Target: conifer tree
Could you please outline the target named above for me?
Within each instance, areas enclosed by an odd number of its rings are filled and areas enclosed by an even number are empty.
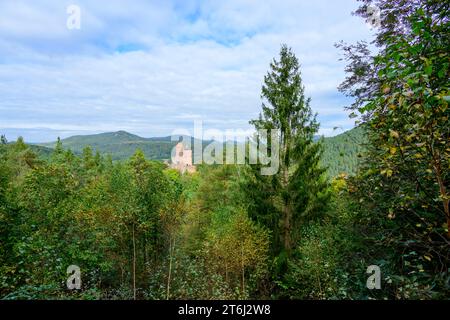
[[[301,223],[315,214],[321,212],[328,196],[326,180],[324,176],[324,169],[320,167],[319,162],[322,151],[320,142],[316,143],[314,137],[318,130],[319,125],[310,107],[310,98],[305,97],[305,89],[303,85],[298,60],[290,48],[283,44],[280,53],[280,59],[272,61],[269,73],[265,76],[262,91],[263,104],[262,113],[258,119],[250,122],[258,129],[274,129],[279,130],[280,140],[280,169],[277,174],[266,178],[259,175],[257,170],[253,171],[257,178],[252,180],[261,182],[259,186],[251,189],[261,193],[259,199],[270,199],[271,204],[267,207],[267,203],[256,204],[253,218],[263,222],[272,232],[273,236],[272,253],[277,257],[281,267],[291,255],[299,236],[299,232]],[[261,206],[272,208],[273,212],[265,212],[271,217],[258,217]]]

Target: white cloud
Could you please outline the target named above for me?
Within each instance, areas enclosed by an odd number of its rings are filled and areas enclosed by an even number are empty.
[[[130,1],[125,4],[121,1],[77,1],[82,10],[82,30],[72,32],[65,28],[67,2],[48,1],[34,1],[0,2],[0,129],[18,129],[49,128],[49,134],[53,134],[52,130],[68,132],[89,132],[125,130],[148,135],[168,135],[177,127],[191,127],[193,119],[202,119],[206,125],[222,130],[228,128],[249,129],[248,120],[257,116],[260,110],[260,88],[271,59],[277,56],[281,42],[293,47],[300,61],[307,94],[313,98],[312,106],[319,115],[323,133],[328,134],[337,121],[347,128],[351,127],[342,108],[343,99],[339,95],[336,88],[344,76],[342,63],[338,62],[339,53],[332,45],[342,39],[352,41],[367,37],[369,33],[363,22],[349,14],[358,4],[350,0],[335,2],[325,1],[174,1]],[[47,136],[46,140],[53,140],[55,136]]]

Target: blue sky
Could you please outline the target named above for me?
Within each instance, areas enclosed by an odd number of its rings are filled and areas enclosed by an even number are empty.
[[[170,135],[176,129],[192,130],[194,120],[202,120],[205,128],[225,129],[250,129],[248,122],[259,114],[261,107],[260,92],[262,81],[272,58],[277,56],[281,43],[291,46],[301,62],[303,78],[307,93],[312,99],[312,107],[319,115],[322,135],[334,135],[333,127],[352,128],[353,122],[343,108],[349,101],[335,89],[344,78],[344,63],[339,61],[340,53],[333,45],[339,41],[371,40],[371,32],[361,19],[350,14],[359,4],[354,0],[259,0],[198,1],[194,0],[162,1],[130,0],[126,1],[74,0],[68,1],[52,0],[0,0],[0,133],[5,133],[11,141],[21,134],[28,142],[54,141],[56,137],[124,130],[146,137]],[[73,3],[81,8],[81,30],[69,30],[66,26],[68,15],[66,9]]]

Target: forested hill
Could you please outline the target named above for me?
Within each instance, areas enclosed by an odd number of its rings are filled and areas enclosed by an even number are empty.
[[[148,159],[156,160],[169,159],[170,157],[170,152],[176,143],[171,141],[171,137],[151,138],[145,138],[123,131],[119,131],[117,132],[113,132],[90,135],[74,136],[61,140],[62,144],[65,149],[71,149],[75,154],[80,154],[86,146],[91,146],[94,151],[98,151],[103,154],[110,154],[113,160],[120,160],[127,159],[133,155],[137,149],[141,149]],[[56,144],[55,142],[40,144],[40,146],[54,148]]]
[[[356,128],[336,136],[327,138],[324,139],[324,152],[322,158],[322,163],[329,168],[328,169],[329,176],[334,177],[342,173],[352,175],[356,174],[356,171],[358,164],[365,149],[365,145],[367,141],[364,128],[360,127],[356,127]]]
[[[137,149],[141,149],[148,159],[161,160],[170,158],[170,153],[176,142],[171,141],[171,137],[145,138],[123,131],[92,135],[74,136],[61,140],[64,148],[70,149],[77,154],[81,154],[82,150],[87,146],[91,146],[94,150],[104,154],[110,154],[113,160],[120,160],[127,159],[132,156]],[[364,150],[361,144],[365,142],[363,129],[359,128],[355,128],[337,136],[324,139],[324,145],[323,164],[329,168],[329,176],[333,177],[341,173],[355,174],[358,160],[358,155]],[[40,144],[39,147],[44,147],[43,151],[48,151],[48,148],[54,148],[55,142]],[[45,155],[49,152],[40,152]]]

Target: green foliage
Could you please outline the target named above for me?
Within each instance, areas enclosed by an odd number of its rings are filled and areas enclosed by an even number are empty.
[[[237,167],[203,168],[200,174],[182,175],[171,169],[167,170],[162,163],[149,161],[139,149],[128,161],[114,163],[98,155],[94,155],[91,148],[85,148],[81,157],[64,150],[60,143],[47,161],[39,161],[21,139],[16,143],[1,146],[0,218],[2,222],[0,230],[1,243],[0,294],[6,299],[122,299],[143,298],[159,299],[163,298],[178,299],[191,297],[221,299],[248,297],[259,289],[259,283],[267,274],[268,233],[250,220],[241,206],[243,199],[238,190]],[[83,286],[81,292],[65,290],[66,268],[73,264],[81,266]],[[191,224],[197,209],[208,218],[205,225]],[[223,270],[217,260],[222,253],[230,264],[230,271]],[[198,274],[207,275],[206,282]],[[226,240],[217,242],[218,236]],[[204,254],[209,249],[212,255]],[[224,209],[218,207],[219,200]],[[200,237],[189,237],[199,233]],[[218,192],[212,194],[210,188]]]
[[[301,227],[309,220],[325,212],[329,195],[325,171],[320,165],[320,159],[322,152],[322,142],[313,142],[319,126],[310,106],[310,99],[305,97],[305,89],[302,83],[299,63],[292,50],[285,46],[281,47],[279,60],[274,60],[270,66],[270,70],[264,79],[262,90],[263,104],[263,110],[258,120],[251,121],[257,129],[279,129],[280,141],[280,167],[277,174],[270,176],[261,176],[258,168],[248,171],[250,175],[245,183],[249,199],[254,202],[250,216],[256,221],[262,224],[272,232],[271,245],[271,251],[274,264],[274,278],[286,272],[289,260],[298,243]]]
[[[144,138],[122,131],[114,133],[105,133],[97,135],[75,136],[52,143],[47,143],[39,145],[30,145],[30,147],[40,158],[48,160],[53,151],[52,147],[57,149],[63,147],[78,155],[82,154],[84,148],[88,146],[97,152],[104,155],[110,156],[112,161],[125,160],[131,157],[138,149],[142,150],[146,158],[156,160],[165,160],[171,158],[171,152],[176,143],[171,141],[171,137],[159,138]],[[324,152],[321,161],[324,167],[328,168],[328,175],[331,179],[341,173],[356,174],[358,164],[358,160],[365,149],[364,145],[366,141],[365,135],[360,128],[356,128],[335,137],[327,137],[323,138],[323,148]],[[211,142],[209,141],[203,141],[203,148]],[[59,154],[58,151],[53,154]]]
[[[349,76],[341,86],[342,90],[356,99],[351,109],[360,115],[368,131],[368,146],[363,168],[352,184],[353,195],[361,205],[362,222],[367,225],[365,233],[370,240],[371,255],[382,261],[390,286],[383,291],[388,297],[397,299],[436,298],[448,296],[449,245],[450,229],[449,194],[450,128],[448,103],[449,87],[448,51],[450,30],[448,21],[449,6],[440,1],[429,0],[416,2],[392,1],[364,1],[365,6],[373,3],[390,14],[382,17],[382,26],[377,34],[376,42],[380,50],[374,57],[367,53],[367,45],[360,43],[354,46],[341,45],[349,62],[347,69]],[[364,17],[365,8],[364,4],[357,12]]]
[[[93,294],[90,290],[103,289],[106,293],[108,288],[123,285],[134,288],[142,286],[148,276],[147,265],[152,258],[157,259],[163,256],[165,245],[160,214],[171,209],[171,203],[178,200],[176,195],[181,193],[174,187],[175,181],[166,177],[163,164],[148,162],[140,151],[125,164],[119,163],[114,165],[98,155],[93,155],[91,149],[86,147],[80,159],[58,146],[51,156],[51,162],[40,162],[20,139],[14,144],[3,146],[0,165],[1,183],[0,191],[2,228],[0,229],[2,257],[0,272],[1,294],[11,298],[41,297],[40,292],[48,292],[47,286],[56,287],[53,298],[75,296],[64,289],[67,266],[74,264],[81,267],[84,289],[81,295],[74,294],[78,298],[87,298]],[[135,267],[131,269],[130,258],[134,261]]]
[[[344,173],[348,175],[356,175],[361,162],[365,155],[367,144],[366,130],[361,126],[359,126],[349,131],[336,136],[323,139],[323,154],[321,160],[322,165],[327,168],[327,173],[330,179],[337,177],[339,175]]]
[[[215,211],[212,217],[212,224],[207,233],[203,254],[204,254],[208,266],[218,274],[222,275],[227,283],[233,288],[239,288],[239,298],[249,298],[247,284],[247,275],[251,275],[252,287],[253,285],[255,290],[258,284],[254,282],[265,277],[267,272],[267,257],[269,241],[269,237],[267,231],[256,225],[251,221],[243,210],[239,211],[225,212]]]
[[[190,257],[178,249],[173,256],[173,272],[174,276],[171,282],[171,290],[170,299],[179,300],[220,300],[235,299],[236,295],[227,283],[220,273],[216,273],[205,265],[204,260],[198,257]],[[167,271],[169,268],[169,262],[166,258],[157,269],[153,271],[148,290],[144,293],[147,299],[166,299],[167,295],[167,291],[166,284],[168,280],[167,275]]]
[[[256,128],[279,129],[281,133],[280,171],[272,176],[261,176],[260,166],[241,165],[199,166],[195,174],[182,174],[150,159],[169,158],[174,143],[167,138],[145,139],[123,132],[69,138],[47,146],[28,146],[21,138],[10,144],[3,135],[0,140],[0,299],[362,299],[449,299],[449,289],[449,140],[449,7],[442,1],[363,0],[357,14],[367,19],[367,5],[377,4],[384,13],[375,43],[380,50],[374,57],[365,43],[339,46],[344,50],[349,76],[339,89],[356,99],[350,108],[361,124],[358,128],[332,138],[316,140],[318,125],[302,84],[299,62],[287,45],[281,48],[279,59],[272,62],[262,88],[263,108],[260,118],[252,122]],[[82,288],[73,292],[66,289],[67,267],[74,264],[81,268]],[[378,265],[382,272],[382,289],[370,291],[366,286],[367,266]]]
[[[249,217],[246,208],[248,200],[243,197],[240,187],[240,180],[241,172],[244,168],[237,166],[228,165],[219,167],[202,167],[199,171],[202,178],[190,203],[182,238],[184,251],[199,258],[209,271],[220,277],[228,289],[228,297],[237,298],[248,298],[255,295],[262,296],[266,293],[261,290],[268,275],[268,263],[269,235],[268,230],[252,221]],[[196,175],[190,178],[196,179]]]
[[[151,138],[143,138],[124,131],[118,131],[93,135],[75,136],[49,143],[39,144],[33,147],[43,154],[47,154],[49,149],[63,147],[72,150],[76,155],[81,155],[86,147],[90,148],[94,151],[106,155],[110,155],[113,160],[125,160],[131,157],[139,148],[148,159],[157,160],[171,159],[171,151],[178,141],[172,141],[171,137]],[[195,140],[191,138],[192,142]]]

